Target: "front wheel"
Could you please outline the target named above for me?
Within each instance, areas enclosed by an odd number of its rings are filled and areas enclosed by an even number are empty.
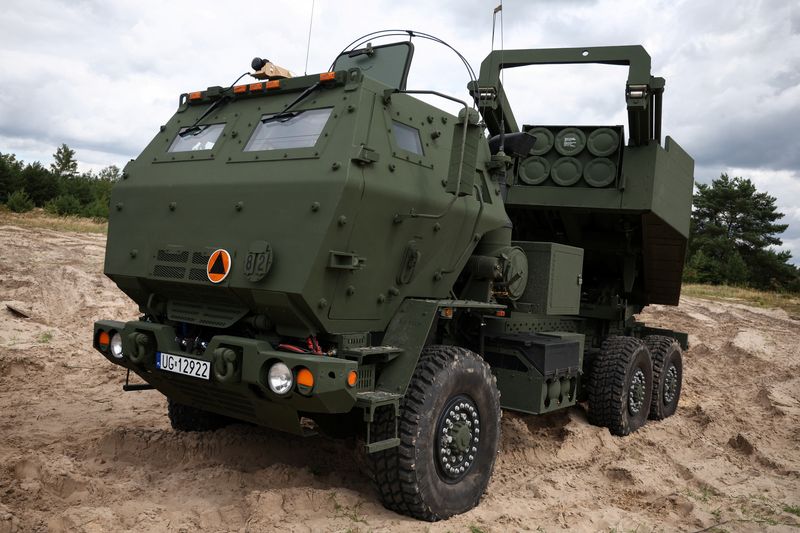
[[[468,511],[478,504],[487,486],[493,470],[500,434],[500,406],[496,380],[481,357],[468,349],[452,346],[429,346],[423,350],[401,406],[399,425],[400,446],[370,455],[380,499],[388,509],[423,520],[435,521]],[[376,428],[380,434],[393,433],[394,425],[389,412],[384,414]]]

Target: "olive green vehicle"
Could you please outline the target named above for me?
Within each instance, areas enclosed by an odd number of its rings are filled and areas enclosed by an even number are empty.
[[[692,198],[693,160],[672,138],[661,139],[663,78],[650,76],[650,58],[641,46],[493,51],[483,62],[477,77],[468,69],[470,103],[431,91],[405,89],[414,46],[410,40],[372,47],[379,33],[355,42],[336,58],[330,72],[293,78],[270,62],[254,61],[258,82],[183,94],[176,112],[137,159],[130,161],[112,195],[105,272],[140,307],[142,317],[130,322],[104,320],[94,323],[94,348],[146,382],[125,385],[124,390],[156,389],[168,398],[170,420],[175,430],[209,430],[236,419],[297,434],[316,431],[361,436],[385,507],[424,520],[439,520],[477,506],[491,476],[499,443],[501,408],[540,415],[586,402],[589,421],[621,436],[674,413],[680,397],[686,334],[647,327],[634,318],[647,304],[678,304]],[[628,66],[627,125],[519,125],[500,82],[502,69],[529,65],[598,63]],[[439,97],[459,104],[461,111],[453,115],[427,102]]]

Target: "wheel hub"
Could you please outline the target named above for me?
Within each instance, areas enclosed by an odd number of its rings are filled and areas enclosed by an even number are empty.
[[[646,381],[644,373],[640,368],[637,368],[632,376],[628,396],[628,409],[631,415],[637,415],[643,406],[646,393]]]
[[[459,395],[452,399],[447,405],[440,416],[437,425],[437,434],[435,454],[440,473],[446,481],[457,481],[465,476],[474,463],[480,442],[480,416],[477,408],[472,399],[465,395]]]
[[[674,364],[671,364],[667,370],[665,377],[663,399],[664,405],[670,404],[674,399],[677,393],[678,379],[678,371]]]

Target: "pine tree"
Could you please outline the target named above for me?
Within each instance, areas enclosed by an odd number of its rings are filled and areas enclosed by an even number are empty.
[[[698,184],[694,202],[687,268],[687,278],[703,282],[740,284],[745,283],[758,288],[795,288],[800,286],[800,270],[787,262],[792,256],[787,252],[777,252],[770,247],[782,245],[779,235],[787,229],[788,225],[777,223],[784,215],[776,210],[776,198],[764,192],[758,192],[751,180],[740,177],[731,178],[725,173],[710,184]]]
[[[75,158],[75,151],[69,148],[66,144],[62,144],[57,150],[53,156],[54,158],[54,162],[51,166],[51,171],[57,176],[70,178],[77,175],[77,161]]]

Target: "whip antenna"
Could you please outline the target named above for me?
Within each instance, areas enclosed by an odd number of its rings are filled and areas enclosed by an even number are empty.
[[[304,75],[307,75],[307,69],[309,57],[310,50],[311,34],[312,36],[313,19],[315,0],[312,0],[312,4],[309,25],[306,56],[304,71]]]

